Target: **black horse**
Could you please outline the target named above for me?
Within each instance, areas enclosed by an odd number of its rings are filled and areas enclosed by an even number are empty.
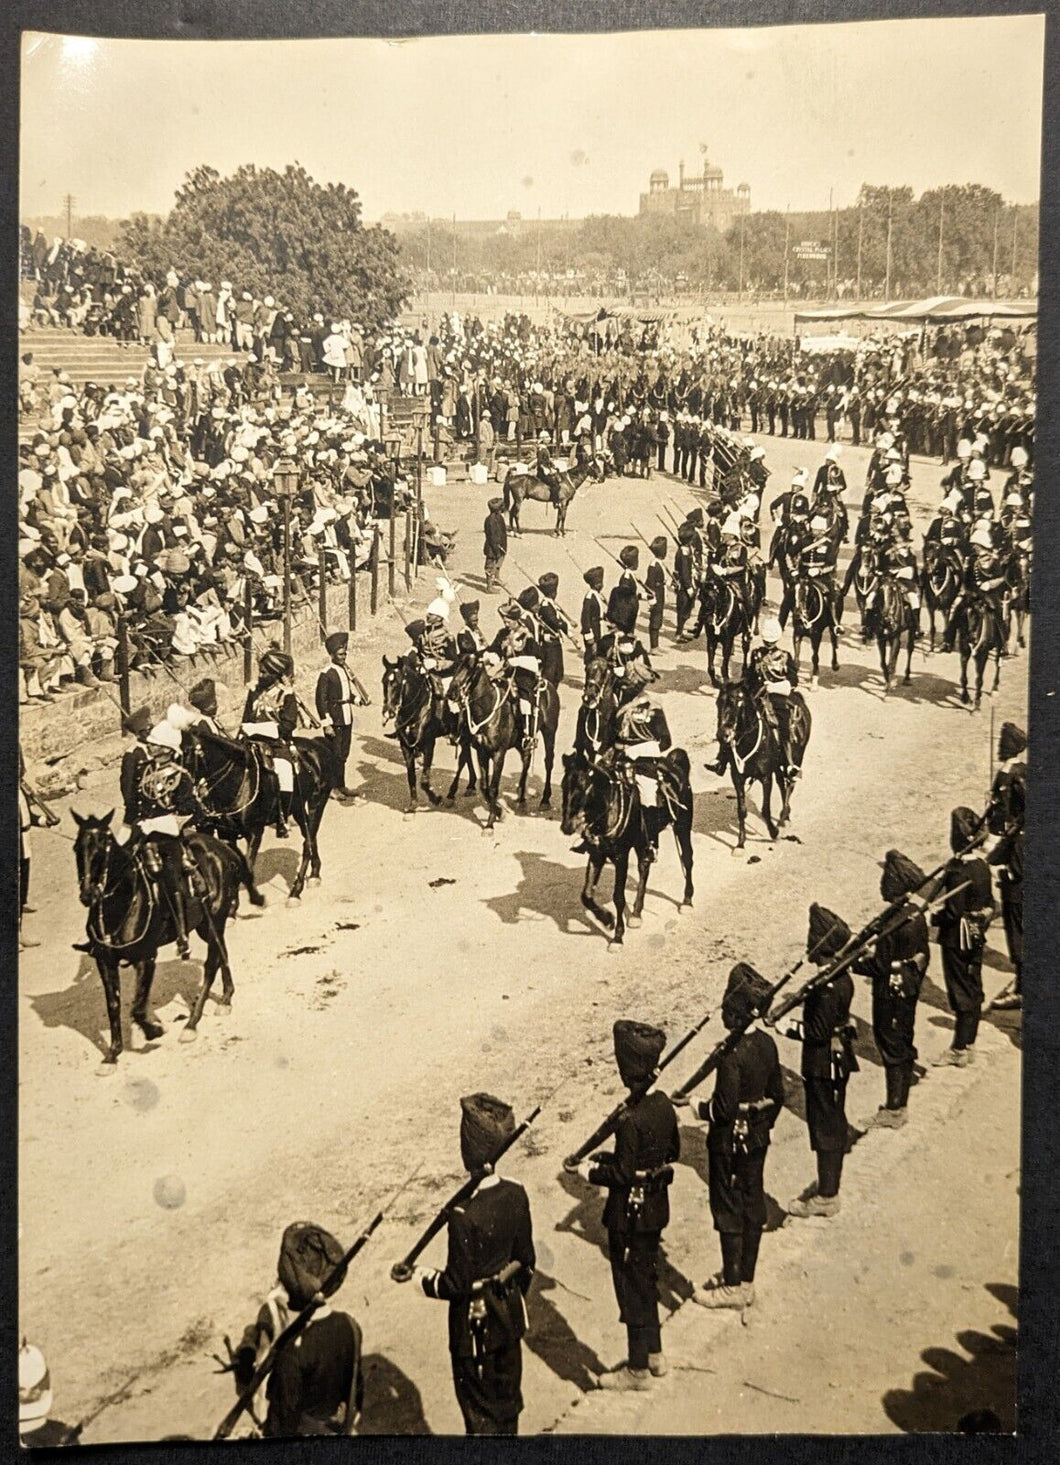
[[[884,683],[884,695],[888,695],[893,688],[900,653],[904,648],[906,655],[906,665],[902,685],[909,685],[911,678],[911,665],[919,618],[910,604],[900,583],[890,576],[886,576],[880,581],[873,617],[876,641]]]
[[[147,875],[136,849],[116,842],[110,828],[112,812],[103,817],[73,815],[79,830],[74,845],[81,903],[88,908],[85,949],[95,960],[104,988],[110,1028],[110,1047],[103,1061],[113,1065],[122,1051],[120,965],[123,961],[136,970],[136,988],[130,1016],[149,1041],[161,1037],[165,1029],[147,1013],[158,950],[176,940],[176,924],[166,901],[158,898],[156,883]],[[216,973],[220,970],[223,984],[220,1006],[229,1007],[234,990],[225,940],[226,923],[237,911],[240,887],[245,887],[254,906],[265,903],[255,884],[251,865],[239,850],[207,834],[193,832],[185,840],[196,868],[195,885],[187,903],[187,923],[206,943],[203,980],[182,1035],[182,1041],[193,1039]]]
[[[1005,614],[1004,634],[1006,649],[1010,641],[1013,619],[1015,623],[1017,650],[1025,647],[1025,625],[1030,609],[1030,556],[1026,551],[1015,546],[1004,560],[1004,573],[1005,581],[1004,600]]]
[[[956,639],[961,665],[960,700],[965,706],[969,702],[968,677],[969,664],[974,663],[976,674],[974,710],[980,709],[985,667],[992,656],[995,662],[995,671],[992,692],[997,693],[1000,680],[1000,660],[1005,648],[1005,638],[1002,620],[995,606],[983,597],[969,595],[957,609],[955,620]]]
[[[554,489],[529,471],[522,471],[514,464],[506,472],[503,484],[504,510],[509,514],[509,531],[514,535],[521,535],[520,510],[523,502],[528,499],[552,504],[557,513],[556,536],[565,535],[567,511],[578,489],[587,478],[602,479],[603,473],[594,457],[575,469],[558,473],[559,485]]]
[[[835,600],[830,586],[825,586],[816,578],[804,574],[796,577],[793,592],[792,626],[794,655],[797,667],[800,662],[802,642],[809,639],[812,654],[810,685],[815,689],[818,683],[821,645],[826,632],[830,635],[832,650],[832,671],[838,670],[837,631]]]
[[[622,945],[626,926],[640,926],[649,873],[656,851],[645,830],[636,780],[612,763],[591,761],[576,753],[564,756],[562,833],[583,837],[589,851],[581,904],[612,934],[608,946]],[[673,748],[661,760],[665,803],[661,811],[660,830],[672,824],[684,875],[683,908],[692,906],[694,856],[692,842],[693,805],[688,754],[682,748]],[[614,865],[614,917],[596,902],[596,889],[606,862]],[[631,852],[637,856],[638,882],[633,908],[627,922],[625,893]]]
[[[429,677],[412,654],[391,660],[383,655],[383,721],[394,720],[397,738],[404,758],[409,791],[408,813],[415,812],[418,806],[417,781],[417,762],[421,765],[420,787],[434,806],[442,801],[430,784],[436,741],[453,730],[438,717],[436,697]],[[466,793],[473,794],[476,789],[476,773],[466,730],[461,723],[458,730],[459,754],[457,769],[447,796],[449,803],[455,798],[461,772],[467,770],[469,777]],[[457,717],[453,715],[452,726],[457,728]]]
[[[741,641],[743,662],[746,666],[749,651],[753,613],[750,619],[743,597],[729,580],[709,573],[702,585],[700,619],[705,629],[708,673],[713,686],[719,686],[715,665],[718,648],[722,651],[722,681],[728,680],[731,659],[737,638]]]
[[[717,740],[721,750],[721,762],[727,763],[736,793],[739,829],[737,848],[744,849],[746,833],[746,784],[756,780],[763,786],[762,814],[772,841],[778,838],[778,826],[788,822],[794,781],[782,764],[776,733],[754,694],[740,682],[727,684],[719,692],[717,708]],[[810,712],[799,692],[793,692],[788,696],[789,744],[792,764],[801,768],[812,726]],[[782,793],[782,806],[778,821],[772,819],[771,804],[774,780]]]
[[[946,546],[932,543],[925,545],[921,586],[928,617],[930,651],[934,651],[936,634],[935,625],[936,614],[941,614],[944,627],[964,579],[965,567],[957,551]]]
[[[536,733],[533,743],[522,740],[515,688],[508,676],[493,679],[480,662],[473,670],[464,696],[461,715],[470,744],[478,757],[481,789],[490,810],[486,829],[492,829],[502,812],[498,796],[506,755],[513,747],[520,752],[522,767],[517,799],[519,808],[525,807],[528,776],[538,735],[544,747],[545,765],[541,809],[551,808],[552,775],[560,708],[557,688],[545,679],[539,679],[537,688]]]
[[[276,779],[264,765],[261,748],[254,743],[230,739],[200,726],[185,730],[181,738],[184,762],[195,781],[200,799],[212,817],[212,825],[223,839],[246,841],[248,862],[253,871],[266,827],[275,822],[277,807]],[[292,813],[303,839],[300,864],[288,897],[289,904],[300,901],[306,882],[318,884],[322,873],[317,834],[332,790],[337,786],[338,771],[333,751],[327,739],[294,738],[292,746],[296,756]]]
[[[595,656],[586,664],[584,686],[578,714],[574,746],[575,752],[586,758],[596,758],[614,742],[615,716],[618,704],[611,668],[605,658]]]

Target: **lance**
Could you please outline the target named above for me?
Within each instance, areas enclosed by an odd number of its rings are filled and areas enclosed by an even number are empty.
[[[517,1127],[504,1143],[493,1160],[480,1169],[473,1172],[441,1208],[403,1259],[395,1263],[391,1269],[391,1277],[395,1282],[404,1283],[411,1279],[416,1261],[436,1235],[446,1226],[453,1211],[471,1197],[486,1178],[494,1172],[499,1161],[514,1145],[537,1119],[547,1099],[535,1107],[532,1111]]]
[[[906,898],[890,905],[844,947],[835,960],[810,977],[803,985],[780,1003],[766,1018],[767,1025],[772,1027],[791,1010],[801,1004],[810,993],[825,984],[853,964],[878,937],[891,934],[909,921],[913,914],[927,915],[940,908],[971,884],[965,880],[958,886],[931,899],[908,901],[913,907],[912,914],[905,910]],[[923,889],[933,877],[929,877],[918,889]]]
[[[777,994],[801,969],[807,960],[812,958],[828,940],[833,930],[833,925],[819,940],[809,952],[801,958],[771,986],[760,1003],[753,1006],[746,1020],[733,1029],[717,1043],[700,1066],[671,1095],[672,1102],[676,1105],[686,1104],[688,1094],[716,1069],[755,1020],[767,1012]]]
[[[576,1171],[579,1163],[614,1132],[622,1118],[653,1086],[662,1072],[701,1031],[710,1021],[712,1014],[707,1012],[670,1050],[661,1060],[651,1078],[632,1089],[628,1096],[618,1104],[590,1136],[575,1150],[563,1160],[563,1169],[569,1172]]]
[[[336,1265],[321,1282],[318,1291],[312,1299],[276,1337],[247,1385],[232,1408],[220,1423],[213,1437],[216,1441],[228,1438],[242,1413],[251,1408],[254,1397],[262,1382],[272,1369],[282,1349],[303,1332],[318,1309],[324,1305],[330,1290],[335,1290],[340,1285],[346,1269],[367,1243],[386,1215],[422,1169],[422,1162],[376,1214]]]

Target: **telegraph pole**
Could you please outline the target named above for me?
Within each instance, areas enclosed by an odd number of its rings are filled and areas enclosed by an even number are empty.
[[[426,312],[429,324],[430,318],[430,298],[431,244],[430,221],[429,211],[428,211],[426,223]]]
[[[788,205],[786,210],[785,223],[785,242],[784,265],[784,302],[787,303],[789,290],[789,254],[790,232],[790,205]]]
[[[455,312],[456,304],[456,285],[457,251],[456,214],[455,210],[452,217],[453,237],[453,258],[452,267],[453,271],[452,280],[452,308]]]
[[[888,214],[886,244],[885,304],[890,301],[892,255],[892,211],[893,201],[890,191],[888,191]]]
[[[997,297],[998,275],[998,244],[999,222],[999,208],[995,208],[992,269],[993,285],[992,295],[995,300]]]
[[[66,215],[66,239],[72,238],[72,215],[76,199],[72,194],[68,193],[64,197],[63,203]]]
[[[831,247],[833,232],[833,199],[834,189],[830,186],[829,197],[829,248],[828,253],[830,257],[826,259],[826,298],[831,298],[834,291],[836,282],[834,264],[835,266],[834,253]],[[831,282],[829,285],[829,276],[831,276]]]
[[[1018,227],[1018,205],[1013,205],[1013,226],[1012,243],[1011,266],[1010,274],[1011,278],[1011,288],[1010,293],[1014,293],[1016,288],[1015,282],[1016,270],[1017,229]]]
[[[858,300],[861,301],[862,291],[862,254],[863,232],[863,203],[859,197],[858,212],[858,233],[856,279],[856,291]]]
[[[741,214],[740,243],[739,266],[738,300],[742,303],[744,272],[744,254],[745,232],[745,215]]]

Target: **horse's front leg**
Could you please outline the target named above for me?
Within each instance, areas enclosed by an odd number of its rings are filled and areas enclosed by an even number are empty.
[[[678,807],[673,826],[684,878],[684,890],[681,909],[692,906],[694,893],[693,877],[694,859],[692,836],[693,814],[693,796],[690,788],[687,793],[688,803],[682,802]]]
[[[301,898],[314,852],[312,835],[307,822],[302,826],[303,840],[301,857],[295,879],[290,889],[287,899],[286,904],[291,905],[297,904]]]
[[[731,765],[736,796],[738,820],[738,839],[736,849],[741,850],[745,847],[746,829],[746,787],[744,778],[736,772],[735,767]]]
[[[202,1017],[207,997],[220,964],[217,943],[211,932],[206,941],[207,949],[203,965],[202,980],[180,1039],[182,1043],[196,1040],[198,1024]]]
[[[543,726],[542,731],[542,737],[544,752],[544,786],[540,803],[541,809],[550,809],[552,793],[552,775],[554,764],[556,731]]]
[[[771,771],[765,775],[763,782],[763,790],[762,813],[771,840],[775,841],[778,836],[778,828],[772,817],[771,804],[772,799],[774,775]]]
[[[834,620],[829,627],[829,633],[831,641],[832,653],[832,672],[839,671],[837,630]]]
[[[967,655],[962,651],[960,681],[960,699],[962,704],[967,705],[970,701],[968,685],[968,669],[969,659]]]
[[[501,818],[503,813],[500,803],[500,788],[507,749],[503,749],[493,755],[487,792],[487,798],[490,812],[486,827],[492,830],[497,820]]]
[[[115,1064],[124,1047],[121,1025],[121,994],[120,973],[118,963],[108,956],[104,957],[97,954],[95,960],[104,991],[110,1034],[110,1045],[103,1061],[108,1064]]]
[[[1000,670],[1001,654],[999,650],[995,655],[995,673],[993,685],[993,694],[997,693],[999,689],[1000,679]]]
[[[609,943],[609,949],[622,944],[626,925],[626,899],[625,892],[628,875],[629,851],[628,846],[615,856],[614,865],[615,870],[613,903],[615,908],[615,927]]]
[[[164,1034],[164,1027],[148,1015],[147,1009],[156,966],[156,959],[152,957],[135,964],[136,982],[131,1017],[148,1040],[156,1040]]]
[[[913,657],[915,637],[914,633],[910,631],[907,644],[907,657],[905,673],[903,679],[903,685],[910,685],[911,681],[911,665]]]
[[[416,750],[402,743],[402,751],[404,756],[407,782],[409,795],[409,801],[405,812],[408,814],[416,812],[418,805],[418,797],[416,775]]]
[[[431,787],[431,772],[436,741],[434,737],[429,737],[424,741],[422,768],[420,786],[433,806],[440,805],[441,797]]]

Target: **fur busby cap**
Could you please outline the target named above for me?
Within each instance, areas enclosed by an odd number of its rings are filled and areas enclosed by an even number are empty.
[[[613,1028],[614,1051],[620,1075],[626,1084],[644,1082],[653,1074],[665,1044],[665,1033],[658,1028],[635,1021],[620,1019],[615,1022]]]
[[[144,737],[153,725],[154,720],[150,710],[146,705],[131,713],[123,719],[122,725],[125,731],[137,737]]]
[[[685,522],[691,525],[695,528],[704,526],[704,515],[702,507],[698,506],[687,513]]]
[[[496,513],[502,511],[504,506],[504,501],[502,497],[493,497],[487,501],[487,507],[490,513]]]
[[[604,568],[599,566],[594,566],[584,572],[583,579],[587,585],[598,592],[602,589],[604,578]]]
[[[622,548],[619,555],[619,562],[624,568],[635,571],[639,565],[639,550],[637,546],[633,545],[627,545]]]
[[[553,598],[558,590],[559,580],[558,574],[551,572],[547,572],[539,577],[537,585],[542,594]]]
[[[406,634],[411,640],[415,641],[422,635],[426,628],[426,622],[422,619],[416,619],[406,624],[405,629]]]
[[[982,821],[975,811],[965,806],[959,806],[951,811],[950,838],[951,849],[955,854],[964,850],[974,843],[979,843],[977,837],[982,829]]]
[[[659,558],[665,557],[668,547],[668,542],[666,536],[658,536],[650,542],[650,549],[653,555]]]
[[[817,903],[810,905],[807,939],[807,956],[816,962],[823,963],[833,959],[851,939],[850,927],[839,916]]]
[[[501,1100],[487,1093],[477,1093],[460,1099],[461,1109],[460,1145],[463,1164],[469,1172],[481,1171],[495,1162],[504,1144],[514,1132],[516,1126],[513,1109]]]
[[[693,526],[688,523],[684,523],[679,526],[677,533],[678,542],[682,545],[687,545],[692,543],[695,537]]]
[[[912,861],[895,848],[886,852],[880,888],[881,894],[884,900],[892,902],[919,889],[926,881],[925,873]]]
[[[763,1010],[771,989],[769,981],[747,963],[740,962],[733,966],[730,972],[721,1007],[722,1023],[730,1030],[749,1023],[753,1017]]]
[[[516,598],[519,606],[526,610],[531,611],[535,610],[540,604],[540,593],[536,586],[529,586],[520,593]]]
[[[340,1267],[344,1254],[342,1246],[332,1234],[313,1223],[297,1222],[287,1226],[282,1239],[277,1271],[279,1280],[286,1290],[293,1308],[301,1311],[321,1289],[329,1296],[336,1291],[345,1279],[346,1269],[344,1265]]]
[[[203,678],[188,691],[188,700],[194,708],[208,716],[215,715],[218,705],[215,681],[211,678]]]
[[[1012,722],[1005,722],[1000,731],[998,749],[999,760],[1006,761],[1017,756],[1025,751],[1027,747],[1027,736],[1025,732]]]
[[[459,604],[459,612],[464,621],[469,623],[471,618],[479,613],[480,609],[480,601],[476,599]]]

